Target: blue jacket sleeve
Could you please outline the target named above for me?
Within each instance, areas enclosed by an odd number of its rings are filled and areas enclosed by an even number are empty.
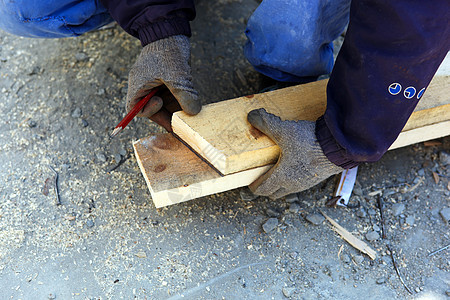
[[[135,0],[131,1],[125,0],[101,0],[102,4],[106,7],[113,18],[124,30],[133,36],[140,39],[143,46],[160,39],[175,35],[181,35],[191,36],[191,32],[189,22],[195,18],[195,10],[193,0]]]
[[[327,108],[325,114],[316,123],[316,136],[326,156],[334,163],[345,168],[351,168],[362,162],[373,162],[380,159],[400,133],[448,51],[450,47],[450,9],[448,0],[425,1],[421,0],[353,0],[350,11],[350,20],[345,40],[337,59],[327,87]]]

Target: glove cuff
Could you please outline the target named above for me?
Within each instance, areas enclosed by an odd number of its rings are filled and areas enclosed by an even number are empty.
[[[342,167],[338,166],[329,160],[327,156],[323,153],[322,147],[320,145],[317,140],[316,140],[312,148],[313,148],[313,152],[315,155],[314,159],[314,163],[317,167],[318,170],[326,170],[328,171],[330,176],[341,172],[344,170]]]
[[[185,56],[189,57],[190,51],[190,45],[189,38],[184,35],[176,35],[161,39],[150,43],[143,48],[141,55],[158,55],[162,56],[161,58],[174,53],[179,52],[183,53]]]
[[[353,168],[359,165],[359,163],[355,161],[351,160],[346,157],[346,153],[345,149],[340,146],[337,142],[334,137],[331,133],[327,125],[323,116],[321,116],[316,122],[316,127],[315,131],[318,142],[325,156],[334,164],[344,169],[348,169]]]

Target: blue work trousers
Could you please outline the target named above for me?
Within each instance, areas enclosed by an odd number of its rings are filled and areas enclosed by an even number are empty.
[[[294,82],[301,81],[301,77],[317,76],[331,73],[333,66],[333,42],[344,30],[348,23],[351,0],[264,0],[255,11],[248,21],[246,32],[248,40],[244,48],[244,52],[246,57],[256,70],[278,81]]]
[[[110,15],[99,0],[40,0],[2,0],[0,3],[0,28],[10,33],[21,36],[29,37],[52,38],[57,38],[78,36],[86,32],[96,29],[113,21]]]
[[[332,41],[340,35],[348,22],[350,0],[264,0],[249,19],[246,31],[248,41],[244,48],[245,55],[254,68],[265,75],[277,80],[295,82],[301,80],[301,77],[316,76],[330,73],[333,66],[333,48]],[[98,0],[46,0],[42,1],[28,0],[2,0],[0,4],[0,28],[13,34],[28,37],[56,38],[77,36],[100,27],[112,21],[110,14]]]

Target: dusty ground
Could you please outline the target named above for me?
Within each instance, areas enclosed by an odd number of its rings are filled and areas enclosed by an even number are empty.
[[[352,203],[360,201],[362,209],[333,209],[324,207],[325,200],[333,192],[333,179],[298,195],[298,208],[283,199],[276,201],[260,198],[249,202],[241,200],[240,189],[156,210],[131,150],[132,141],[160,130],[144,120],[137,120],[111,143],[107,133],[123,116],[128,70],[139,51],[139,43],[128,36],[118,26],[72,39],[42,40],[18,38],[0,31],[0,88],[1,94],[0,151],[0,299],[182,299],[282,299],[286,295],[294,299],[449,299],[449,249],[430,256],[431,252],[449,244],[449,226],[439,213],[450,206],[449,186],[450,167],[444,165],[443,151],[450,152],[450,138],[440,139],[436,146],[416,145],[389,152],[379,163],[361,166]],[[256,92],[260,89],[259,78],[242,56],[246,20],[257,5],[256,0],[231,1],[199,2],[197,19],[193,24],[193,51],[192,62],[196,85],[205,103]],[[380,228],[380,217],[375,195],[378,190],[384,198],[388,238],[368,241],[380,254],[374,262],[363,256],[336,235],[325,222],[314,225],[305,220],[306,216],[316,213],[321,209],[364,241],[366,234]],[[408,293],[398,279],[386,249],[387,242],[391,246],[403,277],[413,294]],[[50,165],[58,172],[61,206],[56,206]],[[279,225],[272,231],[265,234],[261,227],[269,217],[278,217]],[[130,156],[117,170],[108,172],[120,159]],[[433,178],[433,172],[440,175],[438,184]]]

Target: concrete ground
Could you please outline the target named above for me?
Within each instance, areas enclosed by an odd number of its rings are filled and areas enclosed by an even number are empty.
[[[358,209],[326,208],[325,201],[334,190],[333,178],[291,199],[271,200],[261,197],[249,202],[240,198],[245,189],[231,191],[156,210],[132,152],[132,141],[162,130],[145,120],[136,120],[116,139],[109,141],[108,134],[123,115],[128,71],[140,50],[139,43],[115,26],[76,38],[56,40],[26,39],[0,32],[0,151],[0,299],[352,299],[449,299],[449,248],[430,256],[432,252],[449,244],[450,169],[449,165],[450,137],[443,138],[430,145],[422,143],[389,152],[379,163],[362,165],[351,202],[362,204]],[[256,92],[261,88],[260,77],[245,60],[242,53],[246,20],[259,3],[249,0],[224,0],[199,2],[197,20],[193,22],[192,63],[195,83],[205,104]],[[345,242],[321,219],[315,225],[308,221],[320,208],[355,235],[369,243],[380,254],[373,262]],[[379,238],[380,214],[376,204],[378,193],[384,198],[387,239]],[[411,293],[405,289],[395,271],[386,244],[391,247],[402,276]],[[53,185],[53,172],[50,167],[57,171],[61,205],[57,205]],[[278,224],[267,234],[261,227],[270,217],[277,218]],[[111,171],[121,160],[126,162]]]

